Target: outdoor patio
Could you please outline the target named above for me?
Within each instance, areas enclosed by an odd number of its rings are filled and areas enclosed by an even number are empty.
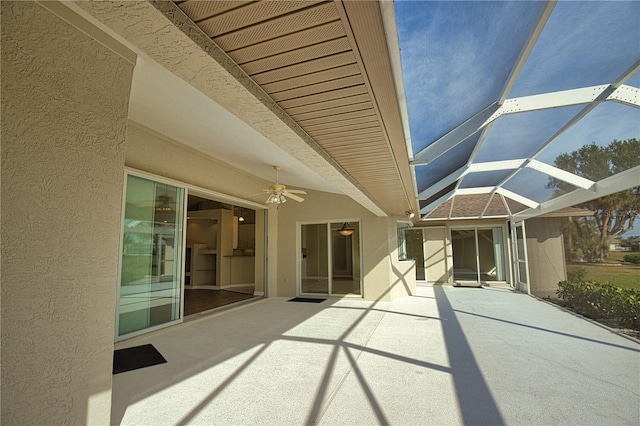
[[[417,295],[388,302],[373,303],[356,300],[327,300],[319,304],[288,302],[286,298],[269,298],[120,343],[117,348],[152,343],[169,362],[113,376],[112,424],[147,425],[218,424],[267,425],[330,424],[481,425],[640,424],[640,344],[543,301],[505,288],[456,288],[449,286],[419,286]]]

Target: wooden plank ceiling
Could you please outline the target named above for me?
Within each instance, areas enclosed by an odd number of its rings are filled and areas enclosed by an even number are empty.
[[[336,161],[346,174],[356,181],[375,203],[391,215],[401,215],[408,210],[415,210],[410,169],[403,129],[379,4],[375,1],[357,2],[319,1],[210,1],[188,0],[174,3],[314,140]]]

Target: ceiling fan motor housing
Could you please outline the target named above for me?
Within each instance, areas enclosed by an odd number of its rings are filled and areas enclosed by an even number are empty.
[[[279,193],[285,190],[287,186],[277,183],[271,185],[271,188],[274,192]]]

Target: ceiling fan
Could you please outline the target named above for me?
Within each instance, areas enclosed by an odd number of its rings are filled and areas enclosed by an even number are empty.
[[[276,172],[276,182],[272,184],[269,188],[264,189],[263,192],[269,193],[269,196],[265,203],[281,204],[287,201],[287,197],[298,202],[302,202],[305,200],[303,198],[294,194],[307,194],[304,190],[287,189],[285,185],[279,183],[278,177],[278,173],[282,168],[279,166],[272,166]]]

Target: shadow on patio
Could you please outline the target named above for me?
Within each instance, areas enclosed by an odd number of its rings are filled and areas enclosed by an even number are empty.
[[[112,424],[485,424],[600,423],[605,419],[638,424],[639,364],[639,345],[526,295],[503,289],[471,289],[442,286],[422,286],[415,297],[403,297],[390,302],[366,302],[355,300],[328,300],[320,304],[291,303],[281,298],[271,298],[135,339],[129,344],[154,343],[169,363],[114,376]]]

